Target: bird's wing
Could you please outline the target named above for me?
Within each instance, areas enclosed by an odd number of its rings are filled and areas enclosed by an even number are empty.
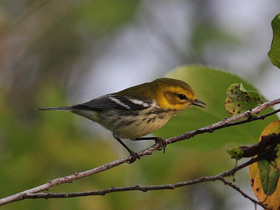
[[[124,110],[143,110],[148,108],[155,104],[153,99],[141,99],[141,100],[130,97],[125,96],[121,96],[114,94],[108,94],[92,100],[88,102],[85,103],[72,106],[75,109],[80,109],[98,111],[109,110],[113,109]]]

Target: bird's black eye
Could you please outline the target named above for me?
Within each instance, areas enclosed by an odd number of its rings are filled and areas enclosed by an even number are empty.
[[[184,94],[180,94],[178,95],[179,99],[184,100],[188,98],[184,95]]]

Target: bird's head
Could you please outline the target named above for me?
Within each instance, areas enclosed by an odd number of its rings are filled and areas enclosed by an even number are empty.
[[[175,110],[179,112],[190,107],[192,105],[198,106],[204,108],[206,104],[197,98],[194,92],[190,86],[186,83],[184,81],[168,78],[161,78],[153,81],[158,88],[155,89],[157,89],[156,94],[156,100],[160,107],[166,110],[170,109],[171,110]]]

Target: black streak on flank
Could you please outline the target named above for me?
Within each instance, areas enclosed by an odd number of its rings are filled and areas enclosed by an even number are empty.
[[[146,117],[147,116],[154,114],[160,114],[164,112],[166,112],[162,109],[155,109],[157,110],[148,111],[150,112],[146,113]]]
[[[165,116],[161,115],[160,114],[159,119],[164,119],[164,117]]]
[[[136,121],[134,120],[130,120],[132,121],[124,122],[126,121],[121,121],[118,126],[128,126]]]
[[[130,121],[126,123],[125,122],[125,126],[127,126],[135,122],[135,120],[131,120],[133,121]]]
[[[156,118],[156,116],[153,117],[148,119],[150,120],[147,121],[147,123],[154,122]]]
[[[142,123],[140,121],[138,124],[135,125],[138,126]]]
[[[126,116],[138,116],[139,114],[139,112],[137,111],[126,111],[121,113],[123,114],[121,115]]]

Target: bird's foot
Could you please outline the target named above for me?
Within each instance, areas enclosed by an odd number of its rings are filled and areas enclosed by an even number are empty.
[[[131,150],[132,151],[129,151],[131,158],[128,162],[128,164],[130,164],[136,161],[136,159],[140,159],[140,156],[136,153]]]
[[[161,146],[157,149],[159,150],[163,150],[163,153],[165,153],[165,147],[167,146],[167,142],[162,138],[160,137],[156,137],[155,139],[155,143],[160,145]]]

